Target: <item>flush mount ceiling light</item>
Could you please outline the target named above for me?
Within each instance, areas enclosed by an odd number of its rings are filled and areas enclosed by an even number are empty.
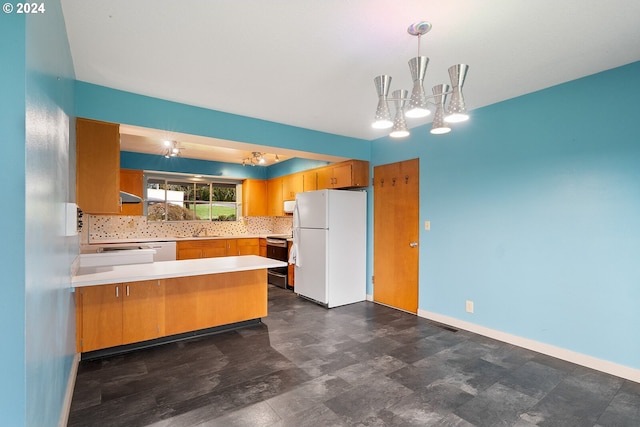
[[[165,158],[178,157],[180,156],[182,148],[179,147],[177,141],[164,141],[164,144],[165,150],[163,154]]]
[[[252,152],[252,155],[242,160],[242,165],[244,166],[249,165],[254,166],[259,165],[263,165],[267,162],[266,161],[264,157],[264,154],[259,152]]]
[[[418,56],[413,58],[408,62],[413,81],[413,87],[410,98],[407,90],[395,90],[389,99],[388,95],[392,78],[386,74],[375,77],[374,82],[378,96],[378,103],[372,128],[383,129],[393,128],[390,134],[393,138],[407,137],[409,133],[404,118],[419,118],[428,116],[431,112],[428,104],[435,106],[436,112],[430,133],[437,134],[447,133],[451,130],[448,124],[466,121],[469,117],[466,110],[462,89],[469,66],[465,64],[452,65],[448,70],[451,86],[444,84],[437,85],[432,88],[433,95],[426,95],[423,84],[429,59],[428,57],[420,55],[420,45],[421,37],[432,29],[432,24],[423,20],[408,27],[407,31],[410,35],[418,37]],[[391,99],[395,102],[396,114],[393,121],[388,103]],[[446,99],[449,94],[452,94],[450,102],[446,105]],[[429,99],[434,99],[430,103]]]

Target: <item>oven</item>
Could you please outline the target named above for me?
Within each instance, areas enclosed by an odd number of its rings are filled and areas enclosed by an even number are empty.
[[[267,258],[269,258],[285,262],[288,262],[288,243],[286,238],[278,237],[266,237],[267,251]],[[287,289],[288,285],[288,266],[282,267],[268,268],[268,283],[279,287]]]

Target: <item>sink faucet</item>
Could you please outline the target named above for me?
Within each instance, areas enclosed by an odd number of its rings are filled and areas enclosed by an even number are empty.
[[[199,236],[205,229],[206,228],[202,227],[201,228],[193,233],[193,237],[199,237]]]

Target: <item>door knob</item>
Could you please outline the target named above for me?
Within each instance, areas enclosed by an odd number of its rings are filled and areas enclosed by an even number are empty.
[[[414,248],[418,246],[418,242],[410,242],[409,245],[410,247]]]

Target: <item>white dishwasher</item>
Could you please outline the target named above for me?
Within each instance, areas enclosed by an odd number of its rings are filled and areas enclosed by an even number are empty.
[[[126,251],[130,256],[133,255],[135,250],[138,249],[142,250],[151,249],[155,250],[153,257],[153,262],[176,260],[176,241],[159,241],[157,242],[138,242],[116,243],[107,243],[99,244],[81,245],[81,254],[93,254]]]
[[[161,242],[150,242],[144,243],[144,245],[156,250],[154,257],[154,262],[163,261],[172,261],[176,260],[176,241],[163,241]]]

